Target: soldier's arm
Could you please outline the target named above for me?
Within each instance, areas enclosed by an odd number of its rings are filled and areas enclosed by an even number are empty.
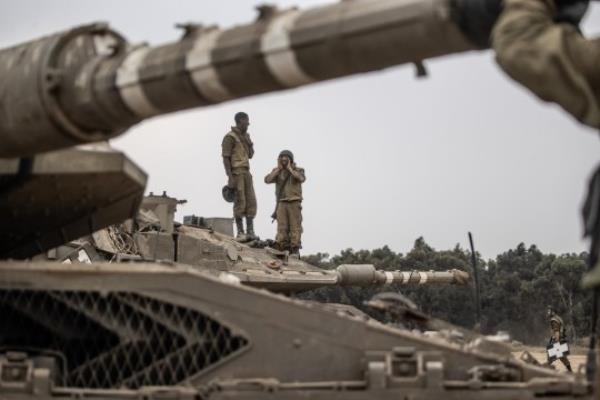
[[[280,170],[279,168],[274,168],[270,173],[266,175],[264,181],[266,182],[264,183],[270,184],[275,182]]]
[[[575,26],[567,23],[556,23],[552,20],[556,12],[553,0],[504,0],[504,9],[492,31],[492,46],[496,53],[497,62],[508,75],[528,88],[543,100],[557,103],[581,122],[600,129],[600,39],[586,39],[580,34]]]
[[[231,177],[232,174],[231,159],[234,143],[232,138],[228,136],[223,139],[222,146],[222,155],[224,167],[227,177]]]
[[[250,159],[252,159],[254,155],[254,145],[251,139],[249,134],[247,134],[248,149],[249,153],[248,155]]]
[[[302,183],[306,180],[305,176],[304,169],[300,168],[291,168],[290,171],[293,177],[297,180]]]
[[[231,178],[232,174],[231,159],[228,157],[223,157],[223,162],[225,171],[227,176]]]

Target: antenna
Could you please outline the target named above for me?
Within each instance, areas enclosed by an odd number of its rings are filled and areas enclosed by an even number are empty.
[[[475,290],[476,312],[476,323],[477,331],[479,331],[481,327],[481,306],[480,289],[479,276],[473,239],[471,232],[468,232],[469,239],[471,252],[471,260],[472,266],[475,285]]]

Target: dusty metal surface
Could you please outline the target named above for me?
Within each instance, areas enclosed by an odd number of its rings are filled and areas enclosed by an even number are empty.
[[[128,390],[144,386],[184,384],[201,392],[214,390],[214,397],[259,397],[269,393],[275,398],[322,397],[333,392],[341,398],[409,395],[419,398],[460,395],[465,398],[542,398],[546,395],[571,396],[587,392],[586,384],[574,377],[526,364],[514,358],[501,356],[468,344],[462,345],[393,328],[362,316],[354,316],[327,305],[299,301],[231,283],[188,268],[147,264],[133,265],[96,264],[16,263],[0,263],[0,308],[14,323],[0,327],[4,344],[22,348],[42,347],[47,353],[58,352],[65,358],[55,366],[56,383],[51,393],[66,395],[71,392],[94,394],[88,389],[99,388],[114,390],[114,397],[125,396]]]
[[[340,265],[334,270],[325,270],[314,266],[298,258],[266,246],[266,242],[256,241],[241,243],[231,236],[219,233],[210,228],[201,228],[193,226],[174,224],[174,209],[177,199],[163,196],[158,197],[158,204],[169,206],[168,211],[164,208],[160,218],[148,209],[149,198],[155,212],[157,199],[155,195],[143,199],[140,213],[132,220],[96,232],[66,246],[59,247],[63,252],[86,245],[96,250],[86,258],[90,261],[127,259],[151,261],[164,261],[180,263],[215,274],[227,273],[246,285],[281,293],[295,293],[327,286],[396,287],[400,285],[467,285],[470,280],[469,273],[455,269],[446,271],[408,270],[398,271],[378,270],[372,265]],[[48,258],[62,262],[67,256],[57,257],[55,253],[47,253]]]
[[[146,174],[141,170],[122,153],[110,149],[98,150],[69,149],[61,151],[41,154],[27,160],[0,159],[0,236],[0,258],[27,258],[110,225],[135,216],[142,197],[147,178]]]
[[[285,293],[329,285],[384,286],[391,283],[421,284],[463,282],[466,277],[458,271],[379,271],[369,265],[340,267],[326,272],[293,258],[238,243],[229,237],[200,227],[172,225],[173,202],[162,198],[138,214],[147,176],[121,153],[98,147],[43,153],[113,137],[145,118],[166,113],[294,87],[411,62],[423,73],[423,59],[475,49],[454,23],[449,0],[352,0],[305,10],[278,10],[264,5],[256,22],[227,29],[188,26],[180,41],[156,47],[130,47],[120,35],[100,23],[76,28],[0,51],[0,163],[0,259],[31,256],[44,252],[56,261],[0,262],[0,399],[52,399],[354,399],[592,399],[591,387],[581,374],[566,375],[517,360],[504,347],[463,329],[459,340],[443,331],[454,327],[394,304],[394,298],[381,296],[370,304],[395,313],[397,319],[412,318],[438,328],[434,335],[404,330],[383,324],[350,307],[294,300],[258,287]]]

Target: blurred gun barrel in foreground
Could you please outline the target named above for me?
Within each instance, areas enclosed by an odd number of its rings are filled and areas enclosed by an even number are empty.
[[[260,7],[258,19],[253,23],[224,30],[214,27],[184,24],[185,33],[179,41],[156,47],[129,45],[124,38],[104,24],[84,26],[49,36],[0,51],[0,75],[3,79],[0,91],[0,157],[21,157],[82,143],[104,140],[117,136],[143,119],[171,112],[218,103],[247,96],[276,91],[383,68],[477,48],[460,30],[449,0],[353,0],[305,10]]]

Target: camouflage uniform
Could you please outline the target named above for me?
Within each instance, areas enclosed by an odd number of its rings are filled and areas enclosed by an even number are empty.
[[[574,25],[567,23],[556,23],[552,20],[556,13],[555,3],[550,0],[504,0],[504,10],[500,16],[492,32],[492,45],[496,53],[497,61],[507,74],[528,88],[543,100],[557,103],[581,122],[596,128],[600,128],[600,38],[592,39],[585,39]]]
[[[507,74],[528,88],[543,100],[557,103],[582,123],[595,128],[600,128],[600,38],[585,39],[573,23],[557,23],[553,19],[563,17],[552,0],[504,0],[504,8],[492,32],[492,46],[496,53],[496,59]],[[587,275],[584,281],[586,287],[600,286],[600,168],[598,168],[590,180],[587,199],[583,211],[585,235],[591,238],[591,243],[589,263],[595,266],[594,271]]]
[[[230,132],[225,135],[222,144],[222,157],[230,158],[234,183],[236,190],[236,196],[233,208],[233,213],[235,218],[240,218],[244,217],[255,218],[257,211],[257,204],[253,184],[252,176],[249,170],[250,165],[249,160],[253,157],[254,153],[253,144],[248,133],[243,133],[236,127],[232,127]]]
[[[559,343],[562,341],[566,341],[566,334],[564,324],[562,318],[553,312],[549,317],[550,328],[551,334],[549,341],[549,346],[555,343]],[[572,371],[569,359],[565,356],[560,358],[560,360],[567,369],[568,371]]]
[[[276,241],[280,250],[290,249],[294,253],[298,251],[301,247],[301,236],[303,231],[302,224],[302,183],[306,180],[304,169],[294,166],[295,171],[303,178],[300,180],[293,176],[286,170],[278,171],[275,169],[265,177],[265,183],[270,184],[275,182],[276,188],[276,194],[281,193],[277,208],[276,216],[277,222],[277,232]]]

